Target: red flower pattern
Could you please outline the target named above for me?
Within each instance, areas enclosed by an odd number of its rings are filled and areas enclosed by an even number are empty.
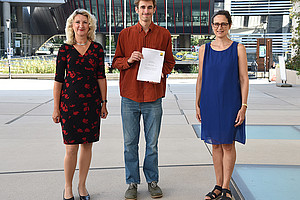
[[[90,84],[86,84],[83,86],[87,89],[90,89]]]

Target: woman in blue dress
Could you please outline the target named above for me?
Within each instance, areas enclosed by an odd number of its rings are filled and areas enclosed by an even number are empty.
[[[228,11],[221,10],[212,17],[212,26],[215,36],[215,40],[200,47],[199,52],[199,71],[196,88],[196,118],[201,124],[201,139],[207,143],[212,144],[213,161],[214,165],[216,180],[216,184],[213,190],[206,195],[204,199],[217,199],[228,200],[232,198],[229,186],[230,180],[234,167],[236,159],[235,140],[245,145],[245,123],[244,123],[247,104],[249,85],[246,50],[244,45],[233,41],[228,38],[228,33],[231,27],[232,23],[231,17]]]

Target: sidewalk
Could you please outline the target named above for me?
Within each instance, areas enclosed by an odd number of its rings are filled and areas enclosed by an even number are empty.
[[[0,189],[1,199],[23,199],[43,199],[47,200],[61,199],[64,186],[63,164],[64,152],[59,125],[53,123],[51,118],[53,106],[52,93],[53,80],[14,80],[0,79],[0,155],[1,159],[0,170]],[[300,87],[280,88],[263,80],[251,80],[250,92],[247,111],[248,137],[246,145],[237,144],[237,165],[234,178],[238,188],[244,196],[255,199],[282,199],[270,197],[268,192],[260,198],[261,193],[254,192],[266,187],[269,191],[288,194],[287,199],[296,199],[297,183],[298,172],[300,168],[300,157],[296,150],[300,148]],[[164,112],[159,147],[160,185],[164,193],[164,200],[190,200],[203,199],[204,195],[214,187],[214,173],[210,151],[210,146],[205,144],[197,137],[196,133],[199,127],[195,117],[194,101],[195,97],[195,79],[188,80],[169,79],[167,87],[167,94],[163,101]],[[94,144],[93,157],[87,187],[93,200],[122,200],[127,187],[125,180],[123,156],[123,144],[120,111],[120,101],[118,81],[108,81],[108,105],[109,115],[108,119],[102,121],[100,142]],[[269,166],[274,172],[270,177],[280,173],[285,185],[281,186],[279,181],[275,179],[272,184],[257,180],[255,175],[261,174],[257,167]],[[142,183],[139,187],[138,199],[143,200],[151,199],[147,191],[147,185],[141,172]],[[143,159],[145,145],[142,133],[140,145],[140,158]],[[74,187],[74,195],[78,198],[76,187],[78,180],[78,170],[75,174]]]

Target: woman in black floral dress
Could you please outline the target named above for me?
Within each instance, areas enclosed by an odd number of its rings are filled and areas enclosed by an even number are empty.
[[[86,180],[90,165],[92,153],[92,143],[99,141],[100,127],[100,118],[106,118],[108,113],[106,107],[107,99],[106,101],[107,85],[105,76],[104,61],[104,54],[102,46],[98,43],[93,41],[95,37],[96,23],[96,18],[87,11],[82,9],[78,9],[73,12],[67,21],[66,28],[67,42],[61,46],[57,58],[56,70],[54,87],[53,91],[54,95],[54,104],[53,121],[56,123],[61,123],[63,139],[66,149],[66,153],[64,162],[65,180],[65,189],[63,195],[63,199],[74,199],[72,188],[72,182],[77,162],[77,155],[80,143],[79,172],[79,177],[78,190],[80,199],[91,199],[86,189]]]

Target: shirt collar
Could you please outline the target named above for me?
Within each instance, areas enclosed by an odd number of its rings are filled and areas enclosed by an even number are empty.
[[[152,21],[149,27],[149,31],[153,31],[155,29],[155,25]],[[143,30],[143,28],[139,22],[138,21],[137,27],[139,31],[140,34]]]

